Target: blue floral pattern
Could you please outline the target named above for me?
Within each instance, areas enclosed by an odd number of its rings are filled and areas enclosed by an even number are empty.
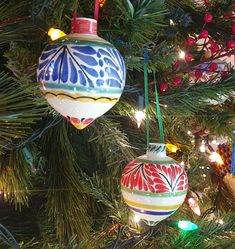
[[[40,57],[37,75],[38,75],[38,81],[44,81],[45,83],[66,84],[93,87],[118,88],[122,89],[124,88],[126,73],[124,61],[119,52],[114,48],[110,46],[105,47],[97,45],[91,47],[90,45],[62,44],[47,45]]]

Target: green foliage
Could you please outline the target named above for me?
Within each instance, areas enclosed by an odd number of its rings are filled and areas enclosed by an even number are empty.
[[[76,164],[73,148],[69,140],[64,122],[58,125],[58,126],[44,134],[42,142],[44,146],[43,151],[47,161],[47,182],[48,190],[47,199],[48,197],[47,206],[49,219],[54,222],[57,236],[62,243],[68,241],[71,235],[77,235],[78,239],[82,240],[88,237],[91,223],[88,214],[88,210],[89,206],[87,202],[87,197],[81,193],[81,187],[76,170],[77,165]]]

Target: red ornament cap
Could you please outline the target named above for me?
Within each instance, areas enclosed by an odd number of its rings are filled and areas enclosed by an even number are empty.
[[[178,76],[176,76],[175,78],[174,76],[173,83],[174,86],[179,86],[181,84],[182,80],[182,78]]]
[[[160,85],[160,91],[164,92],[168,90],[168,84],[167,83],[163,83],[161,84]]]
[[[85,18],[81,17],[82,18],[76,18],[76,20],[74,24],[73,31],[72,31],[73,33],[86,34],[90,34],[97,35],[97,21],[94,19],[89,18]]]
[[[206,13],[204,17],[204,21],[207,23],[208,23],[212,22],[213,18],[212,14],[210,13]]]
[[[227,42],[226,46],[228,49],[232,49],[235,48],[235,41],[233,40],[231,40]]]
[[[209,67],[210,72],[211,71],[215,71],[218,67],[218,64],[216,63],[211,63]]]
[[[206,30],[202,30],[199,37],[202,38],[207,38],[209,34],[210,33]]]

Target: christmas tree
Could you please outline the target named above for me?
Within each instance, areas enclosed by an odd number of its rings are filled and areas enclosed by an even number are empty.
[[[99,0],[94,1],[34,0],[4,0],[0,2],[1,52],[0,93],[0,165],[0,230],[1,248],[48,249],[53,248],[124,249],[183,248],[235,248],[235,164],[234,131],[235,109],[234,105],[235,81],[234,77],[235,55],[235,5],[232,0],[160,0]],[[162,213],[168,213],[170,205],[175,207],[170,216],[155,223],[150,208],[157,209],[151,201],[157,196],[167,196],[166,184],[150,172],[155,166],[143,162],[133,175],[128,176],[134,159],[144,154],[148,146],[155,143],[166,144],[167,155],[178,162],[173,171],[158,163],[157,167],[172,177],[181,172],[178,184],[171,192],[184,191],[186,196],[176,208],[169,198]],[[141,209],[139,217],[133,205],[137,200],[131,202],[125,198],[124,189],[133,194],[137,187],[148,193],[143,206],[147,211]],[[83,19],[85,26],[78,25],[79,17],[96,18],[98,25],[98,37],[93,34],[95,20]],[[78,111],[87,117],[73,117],[71,113],[75,110],[79,101]],[[79,86],[91,91],[86,97],[78,93]],[[146,181],[141,182],[137,171],[141,168]],[[97,98],[92,95],[92,89],[102,88]],[[99,107],[107,105],[112,102],[106,109],[98,114]],[[112,97],[102,96],[112,88]],[[99,50],[90,44],[101,44]],[[106,69],[98,71],[98,64]],[[66,87],[68,79],[73,87]],[[143,212],[150,215],[144,220]],[[76,92],[76,97],[71,96],[71,91]],[[100,78],[91,81],[91,76]],[[49,82],[51,77],[56,86]],[[93,38],[87,42],[90,34]],[[87,29],[88,22],[92,29]],[[89,117],[90,111],[95,116]],[[111,78],[103,80],[106,76]]]

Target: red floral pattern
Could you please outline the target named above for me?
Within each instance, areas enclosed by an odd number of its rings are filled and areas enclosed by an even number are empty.
[[[188,187],[188,182],[186,173],[181,166],[176,164],[167,166],[158,164],[157,165],[144,163],[143,162],[133,161],[124,168],[121,179],[121,184],[125,187],[127,187],[131,189],[135,189],[157,193],[172,192],[186,190]]]

